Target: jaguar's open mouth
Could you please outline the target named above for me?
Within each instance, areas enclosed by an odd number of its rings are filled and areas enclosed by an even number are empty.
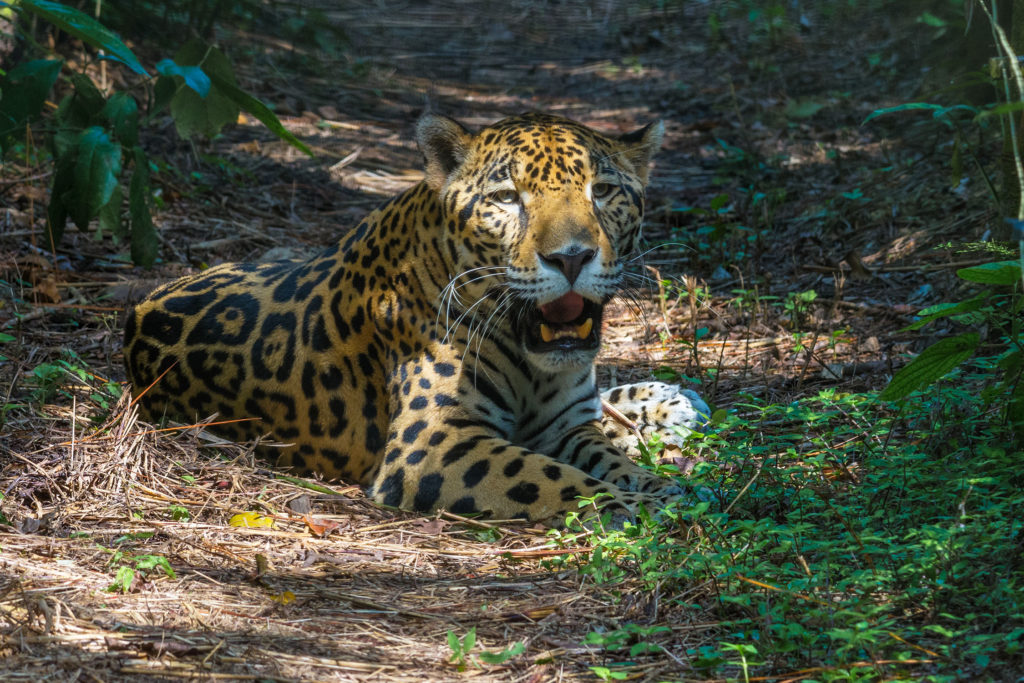
[[[559,351],[575,351],[592,350],[598,346],[603,309],[603,305],[591,301],[574,292],[570,292],[549,303],[528,308],[520,320],[521,328],[527,350],[539,353]]]

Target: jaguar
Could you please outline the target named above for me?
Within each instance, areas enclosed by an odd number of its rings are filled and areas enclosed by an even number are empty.
[[[602,397],[595,385],[595,358],[600,348],[604,307],[624,288],[625,268],[640,239],[650,159],[662,142],[662,123],[611,137],[562,117],[536,112],[510,117],[474,132],[452,118],[428,112],[416,124],[416,139],[425,163],[424,180],[381,205],[331,247],[305,261],[221,264],[164,285],[129,310],[125,326],[124,359],[135,397],[150,418],[198,419],[218,415],[213,431],[232,440],[263,439],[259,451],[294,471],[363,484],[374,502],[415,512],[438,510],[557,524],[585,498],[597,498],[618,520],[633,519],[641,505],[654,510],[685,493],[681,486],[633,463],[623,425],[602,417]],[[642,437],[664,426],[698,427],[707,409],[697,396],[670,385],[651,382],[613,388],[604,397],[639,425]]]

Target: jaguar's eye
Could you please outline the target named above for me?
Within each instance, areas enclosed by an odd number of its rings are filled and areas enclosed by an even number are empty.
[[[501,204],[512,204],[517,202],[519,195],[515,190],[507,189],[503,190],[499,190],[490,194],[490,199],[495,202]]]
[[[603,199],[609,197],[615,190],[615,185],[608,183],[600,183],[594,183],[591,187],[591,191],[593,199]]]

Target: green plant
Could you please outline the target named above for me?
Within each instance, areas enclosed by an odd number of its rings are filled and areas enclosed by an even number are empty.
[[[739,656],[740,662],[740,668],[742,672],[742,676],[745,683],[749,683],[750,679],[749,670],[750,664],[748,661],[748,656],[756,656],[757,650],[755,646],[744,643],[721,643],[721,650],[727,652],[734,652]]]
[[[147,120],[168,109],[181,137],[214,136],[226,125],[236,120],[240,110],[247,111],[285,141],[311,155],[310,150],[283,127],[275,115],[257,99],[237,87],[229,60],[216,48],[193,39],[170,58],[155,64],[155,79],[117,35],[96,20],[78,10],[49,0],[22,0],[11,7],[20,14],[40,18],[99,51],[98,58],[118,62],[138,79],[133,89],[143,93],[148,117],[142,118],[136,97],[129,90],[105,96],[85,73],[71,73],[65,78],[69,93],[62,100],[45,128],[39,131],[48,142],[55,163],[48,212],[47,243],[52,249],[59,245],[69,217],[81,231],[98,218],[98,233],[108,232],[118,239],[130,237],[132,261],[149,267],[155,261],[158,243],[151,219],[151,162],[140,143],[139,130]],[[26,128],[41,119],[45,100],[64,68],[62,61],[49,57],[20,63],[0,78],[0,150],[5,156],[25,135]],[[128,223],[122,221],[121,211],[127,203]],[[129,177],[125,194],[124,177]]]
[[[165,557],[158,555],[140,555],[129,557],[118,555],[117,561],[128,561],[132,564],[123,564],[116,569],[114,581],[107,590],[111,592],[129,593],[137,578],[144,579],[156,570],[172,580],[176,579],[176,574]]]
[[[628,671],[623,671],[613,670],[607,667],[601,666],[591,666],[590,669],[601,681],[627,680],[630,676]]]
[[[810,313],[812,303],[817,299],[817,292],[812,290],[801,292],[789,292],[783,302],[783,309],[789,317],[790,325],[791,329],[798,330],[802,328],[805,322],[806,317]]]
[[[64,358],[40,363],[33,368],[29,378],[30,383],[34,386],[31,395],[33,401],[42,404],[49,402],[59,393],[71,398],[65,382],[69,378],[88,388],[90,400],[99,408],[99,413],[93,418],[98,421],[107,415],[122,394],[122,389],[120,383],[107,380],[92,373],[81,359],[72,350],[65,350]]]
[[[917,330],[939,320],[949,319],[972,330],[941,339],[927,348],[897,372],[881,395],[882,400],[901,400],[914,391],[926,388],[976,355],[980,349],[988,353],[977,360],[975,365],[993,377],[981,394],[987,406],[997,406],[1009,423],[1016,426],[1019,439],[1024,428],[1024,384],[1021,380],[1024,369],[1024,346],[1020,315],[1024,300],[1021,294],[1022,269],[1019,261],[999,261],[958,270],[957,275],[961,280],[984,288],[962,301],[935,305],[920,311],[920,319],[905,329]],[[988,330],[986,336],[974,330]]]
[[[724,508],[706,502],[685,510],[670,505],[660,518],[645,517],[621,530],[596,530],[589,533],[590,554],[577,553],[552,561],[554,567],[578,566],[584,576],[630,593],[659,591],[662,610],[702,610],[718,627],[720,645],[696,647],[678,655],[711,677],[743,679],[813,668],[816,680],[874,680],[881,676],[941,680],[1000,677],[1019,666],[1024,652],[1017,641],[1024,630],[1024,570],[1015,559],[1022,534],[1020,453],[1004,446],[1009,428],[975,388],[987,382],[986,369],[967,367],[958,383],[937,383],[929,393],[911,393],[898,413],[869,395],[828,391],[788,405],[741,397],[711,436],[716,462],[697,464],[689,483],[723,492]],[[662,632],[639,633],[646,625],[624,625],[588,637],[589,642],[615,653],[643,642],[670,647]],[[695,585],[709,585],[712,601],[690,606]],[[650,649],[636,652],[633,659],[657,655]]]
[[[469,663],[479,667],[477,660],[493,665],[501,664],[525,651],[525,644],[520,641],[501,651],[493,652],[484,651],[472,655],[471,652],[476,644],[476,627],[471,627],[464,637],[460,638],[452,629],[447,632],[447,643],[451,654],[449,660],[457,666],[460,671],[464,671]]]
[[[172,580],[176,579],[176,574],[167,559],[161,555],[147,554],[133,554],[130,549],[136,542],[148,540],[154,535],[150,532],[128,534],[115,538],[113,542],[114,548],[108,548],[98,545],[100,549],[109,554],[108,566],[115,569],[115,577],[113,583],[106,589],[111,592],[121,592],[126,593],[131,590],[137,579],[144,579],[151,575],[158,570],[162,574]]]

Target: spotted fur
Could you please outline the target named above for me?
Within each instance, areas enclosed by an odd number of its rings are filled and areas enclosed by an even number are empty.
[[[365,484],[378,503],[423,512],[437,509],[557,522],[577,506],[577,497],[611,493],[608,504],[617,515],[630,518],[641,503],[653,508],[682,490],[632,463],[605,435],[592,364],[599,348],[602,307],[622,286],[624,258],[635,249],[640,231],[650,156],[661,143],[660,123],[615,139],[560,117],[530,114],[505,119],[474,134],[449,118],[428,114],[417,124],[417,139],[426,161],[426,179],[373,211],[337,244],[303,263],[225,264],[163,286],[127,314],[124,360],[136,394],[152,384],[139,403],[151,416],[257,418],[216,427],[223,436],[239,440],[268,435],[286,447],[267,449],[283,466]]]

